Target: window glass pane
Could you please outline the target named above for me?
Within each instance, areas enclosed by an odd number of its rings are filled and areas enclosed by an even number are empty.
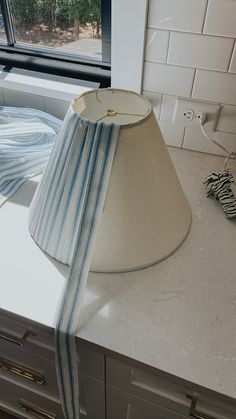
[[[101,59],[102,50],[101,33],[101,0],[10,0],[10,2],[16,41],[18,43],[31,44],[35,46],[55,48],[58,50],[62,50],[77,54]]]
[[[6,37],[5,32],[3,19],[1,11],[1,8],[0,10],[0,43],[4,43],[2,42],[6,43]]]

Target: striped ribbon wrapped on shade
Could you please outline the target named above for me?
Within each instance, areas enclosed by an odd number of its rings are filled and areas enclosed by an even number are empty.
[[[44,169],[54,144],[62,123],[60,120],[44,112],[38,110],[27,108],[5,107],[0,107],[0,207],[19,187],[19,186],[29,178],[42,172]]]
[[[35,194],[30,207],[29,228],[32,236],[39,246],[53,256],[70,264],[70,270],[60,307],[55,333],[56,357],[56,365],[60,395],[64,413],[66,419],[76,419],[80,418],[79,405],[78,360],[75,341],[79,314],[83,298],[90,266],[95,238],[103,208],[116,146],[120,126],[101,122],[91,122],[82,118],[70,107],[67,113],[57,140],[52,152],[41,182]],[[73,242],[68,245],[68,220],[74,219],[72,225],[76,232]]]
[[[56,354],[56,366],[61,400],[64,413],[66,419],[79,419],[79,392],[77,358],[75,339],[79,313],[86,285],[95,238],[102,212],[118,137],[119,126],[102,122],[94,123],[82,119],[70,108],[63,123],[58,119],[38,110],[23,108],[0,107],[0,206],[28,179],[40,173],[45,169],[44,175],[31,204],[29,226],[32,236],[42,249],[48,250],[49,242],[54,257],[70,263],[70,271],[61,303],[55,332]],[[74,242],[71,243],[65,255],[65,248],[69,245],[59,239],[68,226],[66,221],[69,214],[74,218],[74,225],[79,226]],[[63,216],[60,210],[63,206]],[[79,201],[75,203],[79,195]]]

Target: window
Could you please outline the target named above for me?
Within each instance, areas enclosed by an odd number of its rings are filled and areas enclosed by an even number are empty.
[[[0,0],[1,7],[0,20],[0,64],[8,64],[25,68],[79,78],[86,80],[99,82],[104,86],[110,83],[110,72],[111,0]]]
[[[6,43],[6,38],[4,26],[3,17],[1,11],[0,12],[0,42],[2,42]]]

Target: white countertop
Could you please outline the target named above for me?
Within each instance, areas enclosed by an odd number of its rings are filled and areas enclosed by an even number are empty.
[[[144,270],[123,274],[90,274],[80,320],[78,336],[119,353],[232,397],[236,397],[236,222],[226,220],[220,205],[213,200],[205,198],[202,180],[214,169],[222,169],[223,158],[177,149],[170,149],[170,153],[187,196],[192,207],[193,219],[190,234],[177,252],[159,264]],[[0,247],[1,263],[0,286],[0,307],[51,327],[55,324],[57,309],[61,293],[66,280],[66,267],[44,255],[30,237],[27,227],[28,204],[36,185],[35,180],[31,180],[24,185],[0,211]]]

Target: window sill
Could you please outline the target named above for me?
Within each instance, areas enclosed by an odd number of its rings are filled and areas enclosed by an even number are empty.
[[[22,92],[35,95],[62,100],[69,102],[75,97],[93,88],[99,87],[99,85],[95,83],[86,83],[81,80],[81,84],[73,83],[67,83],[55,80],[32,76],[25,74],[20,74],[12,72],[0,71],[0,88],[7,89],[19,92]]]

